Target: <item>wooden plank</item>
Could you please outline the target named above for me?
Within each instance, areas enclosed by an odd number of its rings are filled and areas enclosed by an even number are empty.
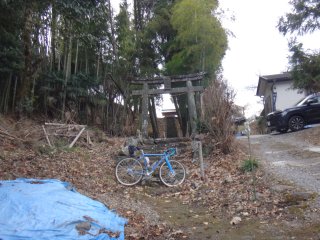
[[[45,123],[45,125],[52,126],[56,126],[71,127],[79,127],[83,128],[87,126],[85,125],[70,124],[53,123]]]
[[[150,95],[165,94],[167,93],[171,94],[178,93],[183,93],[200,91],[200,92],[204,90],[204,87],[202,86],[194,86],[189,88],[187,87],[176,88],[166,89],[149,89],[147,93]],[[133,90],[131,94],[134,95],[142,95],[144,91],[145,90]]]
[[[45,129],[44,125],[42,125],[43,130],[47,141],[49,146],[52,147],[52,146],[47,133]]]
[[[72,148],[73,146],[79,138],[85,129],[85,127],[83,128],[82,129],[79,133],[75,138],[71,144],[70,143],[69,148]]]

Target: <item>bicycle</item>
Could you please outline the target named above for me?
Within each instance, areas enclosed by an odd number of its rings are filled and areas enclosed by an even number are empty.
[[[170,160],[170,157],[176,155],[177,151],[175,148],[170,148],[159,154],[151,153],[146,154],[141,149],[138,158],[126,158],[122,160],[117,164],[115,173],[118,181],[122,184],[126,186],[132,186],[140,182],[141,179],[145,176],[151,176],[155,171],[160,164],[159,175],[161,182],[167,186],[171,187],[180,185],[185,179],[186,172],[184,166],[179,162],[175,160]],[[149,167],[149,157],[160,157],[160,159],[156,161]],[[141,161],[143,161],[143,165],[142,167]]]

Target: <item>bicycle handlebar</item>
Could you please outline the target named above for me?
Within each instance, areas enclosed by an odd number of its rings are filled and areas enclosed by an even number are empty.
[[[170,148],[166,150],[165,153],[166,155],[167,153],[170,157],[176,155],[177,151],[176,148]]]

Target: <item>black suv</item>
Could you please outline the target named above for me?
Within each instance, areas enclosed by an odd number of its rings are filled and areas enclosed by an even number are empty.
[[[297,131],[303,129],[305,125],[311,124],[320,123],[320,93],[316,93],[306,97],[290,108],[286,109],[282,111],[278,111],[272,112],[267,115],[267,125],[269,130],[271,131],[275,130],[282,133],[287,132],[289,128],[292,131]]]

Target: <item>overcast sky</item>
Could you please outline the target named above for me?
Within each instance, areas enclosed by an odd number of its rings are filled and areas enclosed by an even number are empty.
[[[223,26],[232,32],[236,37],[229,37],[229,48],[223,61],[224,77],[235,91],[236,95],[235,104],[246,107],[246,116],[258,115],[263,107],[260,98],[255,96],[256,89],[248,90],[249,87],[257,86],[259,76],[265,75],[277,74],[288,70],[288,58],[289,54],[288,47],[288,43],[289,37],[281,35],[276,27],[280,17],[291,11],[291,7],[288,0],[220,0],[220,7],[225,11],[225,17],[222,18]],[[320,31],[314,34],[299,39],[304,44],[304,48],[316,49],[319,48]],[[111,0],[115,7],[119,0]],[[169,106],[168,102],[168,98],[165,98],[166,105]],[[235,20],[230,20],[233,15]]]
[[[277,74],[288,70],[288,55],[289,57],[288,45],[289,37],[281,35],[276,27],[280,17],[291,11],[291,7],[288,0],[244,0],[240,1],[232,0],[220,0],[220,7],[225,10],[227,16],[234,16],[236,20],[232,21],[225,17],[222,25],[234,33],[235,37],[229,37],[229,48],[223,61],[224,76],[232,87],[237,92],[236,103],[241,106],[246,106],[246,116],[248,117],[254,114],[258,115],[263,108],[260,98],[255,96],[256,89],[248,90],[248,87],[257,86],[259,76],[265,75]],[[318,32],[314,34],[300,38],[306,49],[312,49],[319,48],[320,33]]]

